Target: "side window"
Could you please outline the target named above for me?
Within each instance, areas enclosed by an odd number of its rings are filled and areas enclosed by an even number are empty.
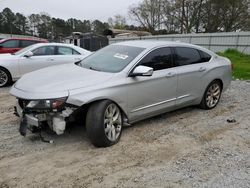
[[[202,61],[200,54],[197,50],[193,48],[183,47],[176,47],[175,50],[175,59],[177,66],[180,66],[192,64],[201,63]]]
[[[81,55],[79,52],[73,49],[72,48],[73,52],[73,55]]]
[[[20,43],[20,47],[22,48],[32,45],[36,43],[35,41],[25,40],[21,40]]]
[[[165,48],[160,48],[155,50],[151,52],[141,61],[140,65],[148,66],[149,67],[153,68],[154,71],[165,69],[173,67],[171,51],[171,49],[167,47],[163,47]]]
[[[6,41],[2,43],[2,47],[7,48],[18,48],[18,45],[19,41],[17,40],[9,40],[7,41]]]
[[[57,55],[72,55],[73,53],[73,49],[72,48],[64,47],[60,47],[59,45]]]
[[[54,53],[55,49],[54,51],[55,47],[53,46],[43,46],[45,47],[40,47],[32,51],[34,56],[43,56],[48,55],[52,55],[56,54]]]
[[[206,62],[210,61],[211,57],[212,56],[207,53],[203,51],[199,50],[200,53],[202,57],[202,62]]]

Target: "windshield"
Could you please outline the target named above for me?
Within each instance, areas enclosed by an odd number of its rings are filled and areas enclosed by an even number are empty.
[[[19,55],[25,52],[30,50],[33,46],[33,45],[26,47],[12,54],[15,55]]]
[[[98,51],[97,52],[81,61],[80,64],[82,67],[91,69],[104,72],[110,72],[114,73],[115,72],[119,72],[122,70],[133,60],[145,49],[143,48],[136,47],[121,45],[110,45]]]

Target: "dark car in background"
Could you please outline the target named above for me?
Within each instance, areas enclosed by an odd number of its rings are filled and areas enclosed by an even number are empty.
[[[0,40],[0,54],[3,53],[14,53],[19,50],[28,46],[38,43],[45,43],[49,41],[43,39],[25,38],[6,38],[8,39],[4,39]]]

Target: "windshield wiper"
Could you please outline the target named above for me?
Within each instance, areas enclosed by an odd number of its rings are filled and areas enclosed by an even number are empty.
[[[90,66],[89,69],[97,71],[101,71],[97,69]]]
[[[82,67],[93,70],[97,71],[101,71],[98,69],[97,69],[94,67],[83,64],[81,64]]]

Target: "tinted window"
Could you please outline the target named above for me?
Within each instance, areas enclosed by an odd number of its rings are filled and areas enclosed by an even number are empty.
[[[34,56],[39,56],[50,55],[54,55],[55,54],[54,51],[55,47],[53,46],[43,46],[45,47],[41,47],[36,49],[32,51]]]
[[[144,48],[122,45],[110,45],[106,47],[99,50],[86,58],[81,62],[81,66],[87,68],[100,71],[107,72],[119,72],[123,69],[133,60],[144,50]]]
[[[141,61],[140,65],[148,66],[149,67],[153,68],[154,71],[159,70],[160,70],[173,67],[172,60],[171,49],[166,47],[164,48],[157,49],[151,52]]]
[[[4,41],[1,45],[3,46],[1,47],[8,48],[18,48],[18,40],[9,40],[5,42]]]
[[[178,66],[187,65],[191,64],[200,63],[202,62],[200,54],[198,51],[198,50],[192,48],[184,47],[176,47],[175,50],[175,59],[176,63]]]
[[[199,51],[202,57],[202,62],[207,62],[211,59],[211,55],[210,55],[207,53],[203,51]]]
[[[20,43],[20,47],[23,48],[34,44],[38,42],[27,40],[21,40]]]
[[[67,47],[58,47],[58,50],[57,55],[67,55],[80,54],[73,49],[68,47]]]

